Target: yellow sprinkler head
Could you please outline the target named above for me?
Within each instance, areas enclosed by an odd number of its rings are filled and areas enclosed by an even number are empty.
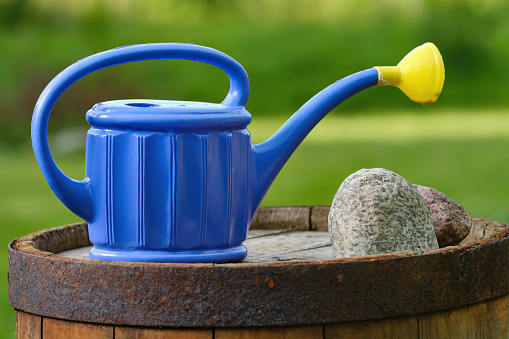
[[[374,67],[378,72],[379,80],[377,86],[392,85],[397,86],[403,92],[413,101],[427,105],[433,104],[438,98],[442,91],[445,78],[445,70],[442,57],[437,47],[432,43],[428,42],[414,49],[410,52],[399,62],[397,66],[381,67]]]

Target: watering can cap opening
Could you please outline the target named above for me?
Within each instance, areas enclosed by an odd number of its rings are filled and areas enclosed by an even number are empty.
[[[241,106],[227,106],[223,104],[201,102],[139,99],[131,99],[129,100],[118,100],[99,103],[87,112],[86,119],[93,127],[104,128],[167,132],[204,131],[209,131],[229,129],[244,129],[251,121],[251,114]]]

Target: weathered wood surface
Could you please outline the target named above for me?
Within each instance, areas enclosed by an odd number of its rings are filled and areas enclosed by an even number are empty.
[[[82,339],[86,338],[97,339],[114,339],[114,328],[111,326],[83,323],[69,321],[49,318],[43,318],[42,329],[42,338],[47,339],[60,339],[64,338],[69,339]]]
[[[482,240],[491,238],[497,233],[507,229],[508,225],[504,223],[500,222],[493,221],[482,218],[476,217],[471,217],[472,221],[471,229],[469,234],[466,238],[461,241],[460,245],[462,245]]]
[[[331,324],[324,326],[324,337],[328,339],[342,339],[347,338],[370,339],[384,339],[388,338],[401,339],[415,339],[419,338],[418,331],[418,321],[417,316],[410,316],[408,317],[398,317],[394,318],[368,321],[362,321],[353,323]]]
[[[503,297],[464,307],[428,314],[419,315],[419,339],[444,338],[451,338],[455,339],[470,338],[509,338],[509,296]]]
[[[304,230],[306,231],[310,229],[310,214],[313,207],[309,206],[290,206],[286,207],[270,207],[260,208],[255,215],[252,222],[251,228],[258,229],[281,229]]]
[[[62,257],[60,252],[89,245],[86,224],[75,224],[42,231],[21,238],[9,245],[9,300],[16,309],[46,317],[101,324],[131,326],[214,328],[217,335],[224,329],[235,327],[252,328],[290,327],[300,325],[318,326],[331,335],[343,327],[321,327],[325,324],[361,322],[431,313],[489,301],[509,294],[509,233],[503,224],[473,217],[473,223],[483,229],[478,238],[491,238],[464,245],[448,247],[420,256],[409,253],[402,253],[336,260],[330,260],[330,243],[326,231],[328,207],[315,206],[311,207],[285,207],[282,221],[277,219],[277,208],[260,209],[260,214],[252,225],[246,244],[251,253],[245,262],[233,264],[172,264],[114,263]],[[497,306],[502,315],[494,317],[501,320],[507,313],[503,307]],[[235,333],[245,333],[238,328]]]
[[[16,312],[16,330],[17,338],[30,339],[40,339],[42,336],[42,317],[37,315],[33,315],[28,313],[22,312]]]
[[[323,326],[295,326],[293,327],[282,327],[248,328],[219,329],[215,330],[215,335],[214,339],[323,339]]]
[[[119,327],[115,327],[114,331],[115,335],[114,339],[213,339],[214,337],[212,329],[197,329],[157,328],[152,328],[130,327],[121,326]]]

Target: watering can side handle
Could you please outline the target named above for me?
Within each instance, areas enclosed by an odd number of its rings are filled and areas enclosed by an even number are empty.
[[[60,200],[74,213],[89,222],[93,219],[93,209],[89,182],[89,178],[79,181],[70,178],[61,171],[52,157],[47,140],[47,129],[49,116],[54,105],[62,93],[74,83],[85,76],[100,69],[124,63],[160,59],[179,59],[203,62],[217,67],[226,72],[230,80],[230,89],[222,103],[226,106],[232,107],[245,106],[249,95],[249,82],[247,74],[241,65],[231,57],[214,49],[197,45],[180,43],[157,43],[153,44],[135,45],[117,48],[96,54],[85,58],[71,65],[56,76],[45,88],[38,100],[33,113],[32,122],[32,144],[35,156],[43,174],[52,189]]]

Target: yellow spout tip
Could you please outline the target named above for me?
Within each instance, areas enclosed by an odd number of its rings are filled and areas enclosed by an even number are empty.
[[[437,47],[432,43],[429,42],[415,48],[400,61],[397,66],[389,67],[374,67],[378,70],[379,78],[378,85],[393,85],[398,87],[413,101],[426,105],[430,105],[436,102],[442,91],[445,78],[445,69],[442,57]]]

